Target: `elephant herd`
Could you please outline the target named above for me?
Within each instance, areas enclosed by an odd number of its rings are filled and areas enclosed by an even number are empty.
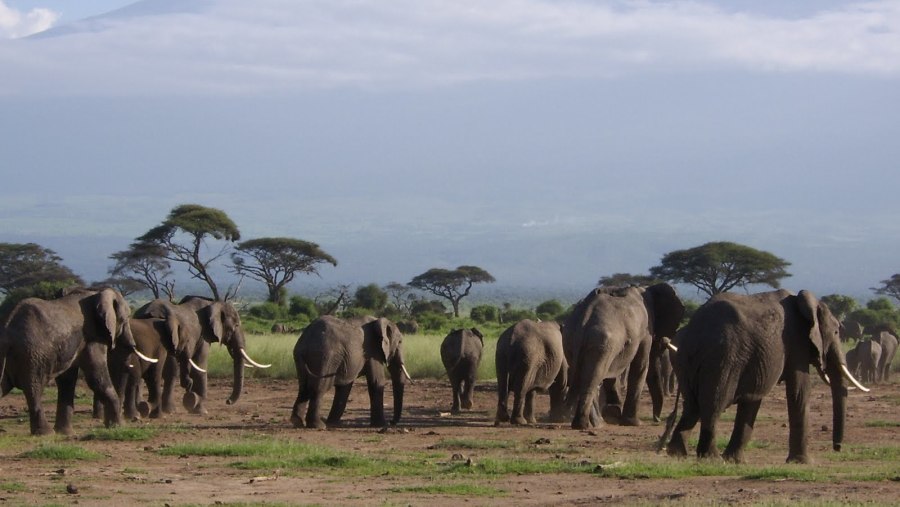
[[[664,283],[650,286],[591,290],[561,323],[523,320],[506,329],[498,339],[496,351],[497,401],[495,423],[528,424],[536,422],[533,400],[536,392],[550,393],[550,421],[570,421],[573,429],[597,427],[601,420],[620,425],[639,425],[638,403],[646,383],[657,421],[674,372],[683,409],[666,448],[670,455],[685,456],[688,433],[700,422],[700,435],[696,453],[701,457],[717,457],[716,428],[721,412],[736,404],[735,424],[723,458],[740,463],[763,398],[781,381],[787,392],[789,439],[788,462],[809,462],[807,408],[810,395],[810,366],[830,388],[833,408],[832,448],[841,450],[849,384],[867,392],[851,373],[866,353],[861,349],[845,357],[840,345],[839,324],[827,307],[806,290],[796,295],[784,290],[748,295],[720,294],[707,301],[680,330],[685,308],[672,287]],[[123,417],[159,417],[174,410],[175,381],[184,389],[182,404],[190,413],[206,414],[207,384],[206,366],[210,343],[221,343],[233,359],[233,387],[227,403],[236,403],[242,391],[244,366],[265,367],[248,357],[239,315],[231,304],[192,296],[176,304],[158,299],[138,309],[132,317],[122,296],[113,289],[77,290],[55,300],[26,299],[17,305],[0,328],[0,383],[4,395],[14,387],[21,388],[27,401],[32,434],[71,433],[75,383],[80,369],[95,396],[95,413],[109,426],[120,423]],[[385,426],[384,391],[390,374],[393,406],[391,424],[397,424],[402,417],[405,385],[410,380],[403,353],[403,334],[396,324],[385,318],[340,319],[324,315],[304,329],[293,351],[299,390],[289,418],[295,427],[321,428],[339,426],[355,379],[366,377],[372,426]],[[475,328],[451,331],[439,350],[452,388],[452,414],[471,408],[477,369],[482,357],[484,335]],[[55,427],[51,430],[41,409],[42,389],[54,379],[59,389]],[[320,415],[324,394],[334,389],[333,403],[325,420]],[[884,333],[871,343],[881,349],[898,346]],[[141,385],[146,384],[148,399],[142,402]],[[873,381],[888,377],[882,372]]]

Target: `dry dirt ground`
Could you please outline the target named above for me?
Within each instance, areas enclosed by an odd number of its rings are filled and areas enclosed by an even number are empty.
[[[132,441],[112,441],[89,437],[102,424],[90,418],[89,397],[82,387],[76,410],[76,437],[28,437],[27,413],[22,395],[13,393],[0,402],[0,503],[15,505],[79,504],[84,505],[298,505],[485,505],[704,504],[791,504],[900,503],[900,384],[876,386],[870,394],[851,391],[844,449],[866,450],[843,462],[830,457],[831,406],[825,386],[817,385],[812,396],[810,451],[817,464],[787,468],[830,472],[829,479],[802,480],[781,477],[761,479],[742,478],[740,473],[673,479],[607,477],[597,471],[635,462],[696,464],[694,458],[679,461],[655,453],[653,447],[663,427],[645,418],[642,427],[605,426],[588,432],[545,423],[532,427],[494,426],[495,384],[486,382],[477,388],[475,409],[461,416],[449,416],[449,387],[444,380],[420,380],[407,388],[405,416],[398,427],[386,429],[368,428],[368,401],[363,380],[355,385],[343,428],[326,430],[293,429],[288,418],[296,391],[295,382],[248,379],[243,397],[236,406],[223,403],[230,389],[228,380],[212,380],[209,417],[191,416],[182,411],[163,420],[130,422],[127,427],[156,428],[147,439]],[[475,469],[492,460],[532,460],[538,463],[563,461],[581,464],[581,470],[561,473],[443,474],[356,473],[339,468],[265,468],[248,470],[233,466],[246,456],[202,456],[191,453],[168,455],[162,451],[182,444],[247,442],[255,439],[309,444],[376,459],[421,460],[423,468],[438,463],[468,463]],[[749,471],[768,465],[785,468],[787,433],[783,388],[778,388],[763,404],[754,435],[755,446],[748,451]],[[32,458],[27,452],[47,446],[72,446],[100,454],[92,459]],[[878,481],[842,478],[843,472],[889,469]],[[545,414],[547,396],[539,395],[538,408]],[[48,391],[47,408],[54,414],[53,394]],[[640,414],[650,414],[646,392]],[[727,437],[731,424],[726,421],[719,431]],[[470,485],[482,488],[463,494]],[[390,394],[384,399],[390,413]]]

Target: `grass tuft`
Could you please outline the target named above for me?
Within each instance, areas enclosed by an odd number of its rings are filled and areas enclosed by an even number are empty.
[[[82,439],[88,441],[92,440],[107,441],[145,441],[151,439],[156,436],[158,430],[151,428],[129,427],[117,427],[115,428],[96,428],[91,431]]]
[[[69,461],[76,460],[95,460],[103,457],[99,454],[85,449],[81,447],[63,444],[48,443],[50,444],[42,444],[31,450],[24,452],[20,456],[25,458]]]
[[[394,493],[419,493],[439,495],[458,495],[469,496],[492,497],[505,496],[507,492],[501,489],[492,487],[468,484],[452,484],[446,485],[430,484],[432,485],[420,486],[396,487],[389,490]]]

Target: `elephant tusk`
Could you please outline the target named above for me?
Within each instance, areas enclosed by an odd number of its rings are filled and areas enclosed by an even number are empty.
[[[826,384],[830,386],[831,385],[830,380],[827,374],[823,371],[819,365],[815,365],[816,370],[818,373],[820,377]]]
[[[845,377],[859,389],[864,392],[870,392],[870,389],[865,387],[856,380],[848,369],[845,364],[841,364],[841,368],[843,373]]]
[[[412,382],[413,380],[407,370],[405,366],[405,364],[401,364],[401,367],[403,372],[407,379],[411,381]]]
[[[208,372],[204,369],[198,366],[193,360],[189,358],[189,364],[195,369],[201,373],[206,373]]]
[[[149,363],[154,364],[158,363],[158,359],[152,358],[149,357],[143,354],[138,350],[134,348],[134,353],[142,360]]]
[[[255,367],[262,368],[268,368],[272,366],[271,364],[265,365],[255,362],[247,353],[242,347],[241,349],[239,349],[244,359]]]
[[[249,368],[254,368],[254,366],[253,365],[248,363],[245,360],[244,365],[244,367]]]
[[[666,344],[667,348],[673,352],[677,352],[678,350],[679,349],[670,342],[671,341],[666,341]]]

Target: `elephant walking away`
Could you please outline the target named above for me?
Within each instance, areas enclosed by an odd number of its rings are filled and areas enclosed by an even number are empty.
[[[220,343],[228,349],[233,361],[233,382],[232,393],[225,403],[234,404],[239,400],[243,386],[243,373],[245,362],[255,367],[264,368],[271,366],[257,363],[247,355],[244,335],[239,314],[231,303],[210,300],[202,297],[186,296],[178,305],[162,299],[154,300],[135,312],[135,319],[155,318],[165,320],[162,341],[170,344],[175,353],[169,354],[163,369],[164,392],[170,392],[177,375],[184,390],[183,405],[190,413],[199,414],[209,413],[205,405],[207,396],[207,373],[206,369],[210,343]],[[163,408],[168,405],[163,395]]]
[[[604,418],[625,425],[639,425],[637,410],[640,395],[646,379],[652,355],[664,351],[663,338],[673,338],[684,313],[684,306],[671,286],[663,282],[646,288],[634,287],[611,289],[595,289],[577,304],[563,326],[564,348],[569,370],[567,405],[574,409],[572,428],[583,429],[591,426],[591,408],[597,396],[599,386],[607,379],[614,379],[628,370],[624,404],[613,398],[617,389],[607,389],[607,404],[604,408]],[[662,394],[654,391],[661,388],[661,382],[650,382],[648,386],[654,399],[662,400]]]
[[[537,322],[526,319],[515,324],[504,331],[498,339],[495,358],[498,381],[498,402],[495,423],[508,421],[516,425],[532,424],[536,422],[533,405],[535,392],[548,392],[550,396],[550,419],[556,421],[561,421],[565,415],[565,395],[568,379],[568,368],[563,349],[562,336],[559,323],[553,322]],[[514,397],[512,415],[508,410],[508,396],[511,391]]]
[[[58,388],[56,419],[53,428],[57,433],[71,434],[76,382],[80,368],[89,387],[101,401],[104,409],[104,423],[107,427],[121,424],[120,401],[110,379],[107,362],[107,350],[118,346],[134,351],[135,345],[129,324],[130,308],[120,293],[111,288],[99,290],[76,289],[55,300],[28,298],[18,303],[8,317],[0,335],[0,374],[3,396],[15,387],[23,391],[28,406],[30,429],[33,435],[51,433],[42,405],[43,389],[54,378]]]
[[[441,358],[451,384],[453,397],[451,410],[451,414],[459,414],[462,409],[472,409],[474,388],[483,350],[483,335],[477,328],[452,330],[444,339],[440,348]]]
[[[866,339],[857,343],[855,349],[856,353],[855,355],[859,365],[860,378],[863,382],[876,383],[880,381],[879,372],[879,367],[882,355],[882,348],[879,342],[870,339]]]
[[[737,404],[734,427],[724,454],[726,461],[743,462],[743,449],[749,442],[761,401],[781,378],[784,382],[788,399],[789,441],[788,462],[808,463],[807,443],[809,435],[807,416],[810,388],[810,365],[830,384],[833,407],[832,441],[834,450],[840,450],[843,439],[847,390],[844,379],[865,390],[848,371],[840,344],[838,322],[825,304],[819,302],[811,292],[803,291],[796,295],[784,290],[751,295],[719,294],[712,298],[695,313],[688,324],[680,330],[675,340],[678,349],[673,358],[683,400],[683,412],[666,450],[670,455],[685,456],[688,435],[699,419],[701,425],[697,454],[701,457],[717,457],[716,428],[721,411],[732,404]]]
[[[402,343],[403,337],[396,324],[385,318],[348,321],[325,315],[312,322],[303,332],[295,345],[293,353],[298,379],[298,394],[290,416],[294,427],[323,428],[327,426],[339,426],[354,382],[362,373],[366,377],[370,402],[370,424],[374,427],[385,426],[383,401],[385,385],[385,366],[391,375],[394,409],[391,424],[398,424],[402,414],[405,383],[409,376],[404,363]],[[324,394],[333,387],[335,391],[332,407],[326,421],[322,421],[319,414]]]
[[[887,383],[890,379],[890,374],[892,363],[898,348],[898,337],[894,334],[888,331],[882,331],[872,338],[877,341],[881,346],[882,352],[877,368],[879,380]]]

